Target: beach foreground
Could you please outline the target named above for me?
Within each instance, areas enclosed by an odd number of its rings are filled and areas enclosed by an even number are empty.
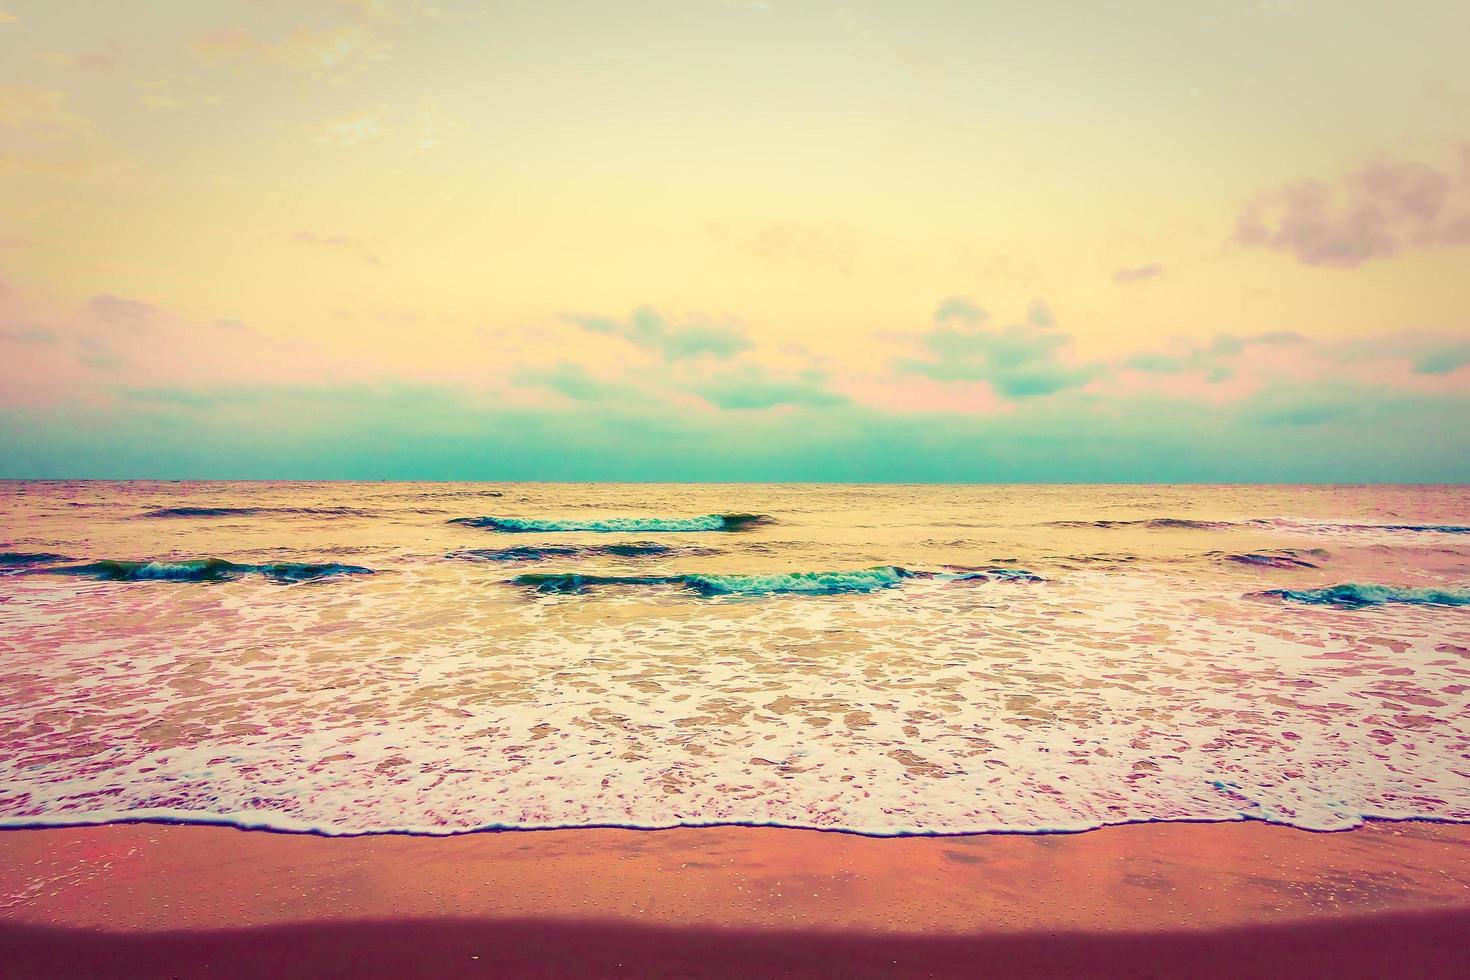
[[[1410,822],[1373,824],[1347,833],[1317,834],[1256,823],[1138,825],[1077,834],[883,839],[807,831],[739,827],[648,832],[608,829],[473,834],[444,838],[385,835],[336,839],[216,828],[137,824],[0,833],[0,954],[8,976],[467,976],[1149,975],[1448,976],[1459,970],[1470,931],[1470,826]]]

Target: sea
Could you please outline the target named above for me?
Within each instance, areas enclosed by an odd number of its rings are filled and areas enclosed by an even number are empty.
[[[1470,821],[1470,488],[1459,486],[1153,486],[75,482],[10,482],[0,487],[0,827],[60,826],[148,820],[340,835],[615,826],[773,825],[880,835],[1071,832],[1129,822],[1255,820],[1324,832],[1377,820]]]

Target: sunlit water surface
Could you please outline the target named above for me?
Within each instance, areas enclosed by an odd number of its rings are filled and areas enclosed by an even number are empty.
[[[1313,829],[1344,829],[1371,817],[1470,820],[1470,499],[1467,488],[757,486],[753,485],[5,483],[0,496],[0,825],[46,825],[157,818],[344,833],[581,825],[776,824],[890,834],[1084,829],[1123,821],[1259,819]],[[704,515],[769,515],[770,521],[709,520]]]

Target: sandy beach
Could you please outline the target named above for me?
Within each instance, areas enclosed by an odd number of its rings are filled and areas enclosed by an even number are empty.
[[[883,839],[817,832],[740,827],[647,832],[605,829],[471,834],[445,838],[386,835],[343,838],[145,824],[0,833],[0,951],[8,976],[832,976],[1126,976],[1447,976],[1455,973],[1470,935],[1470,827],[1424,823],[1375,824],[1345,833],[1318,834],[1254,823],[1139,825],[1076,834]]]

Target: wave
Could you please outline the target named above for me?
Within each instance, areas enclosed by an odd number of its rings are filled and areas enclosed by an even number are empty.
[[[1164,517],[1158,518],[1125,520],[1061,521],[1048,522],[1045,526],[1058,527],[1111,529],[1131,527],[1142,527],[1160,529],[1212,530],[1238,526],[1235,522]]]
[[[84,564],[62,565],[38,569],[43,572],[81,577],[104,581],[144,581],[157,580],[203,582],[230,580],[254,574],[282,583],[299,582],[341,575],[374,574],[370,568],[334,563],[314,563],[284,562],[257,564],[243,564],[215,558],[175,561],[137,561],[101,560]]]
[[[839,572],[803,572],[756,575],[724,574],[706,574],[683,576],[683,584],[703,596],[793,594],[822,595],[864,593],[895,587],[905,578],[914,577],[907,570],[894,566],[883,566],[863,570]]]
[[[390,495],[392,499],[408,500],[431,499],[457,499],[481,497],[490,498],[500,498],[505,496],[504,491],[482,490],[453,490],[451,491],[421,491]]]
[[[1063,567],[1074,568],[1101,565],[1120,565],[1134,563],[1142,560],[1139,555],[1128,553],[1105,553],[1097,554],[1057,555],[1048,557],[1062,563]]]
[[[684,576],[629,576],[571,573],[528,573],[517,576],[511,580],[511,584],[532,588],[538,592],[552,594],[581,594],[596,586],[634,586],[683,584]]]
[[[5,552],[0,552],[0,568],[26,568],[31,566],[73,561],[69,557],[55,553]]]
[[[1252,597],[1270,597],[1309,604],[1353,608],[1391,604],[1443,606],[1470,606],[1470,589],[1447,589],[1431,587],[1405,587],[1371,584],[1347,583],[1317,589],[1299,590],[1281,589],[1255,593]]]
[[[705,597],[732,596],[863,594],[893,588],[910,579],[962,582],[1002,581],[1041,582],[1042,578],[1022,569],[994,568],[939,572],[915,571],[896,566],[878,566],[862,570],[752,574],[708,573],[664,575],[611,575],[580,573],[530,573],[517,576],[510,583],[550,594],[581,594],[600,586],[631,587],[658,585],[677,586]]]
[[[949,566],[950,571],[943,573],[909,573],[915,577],[935,577],[950,581],[1011,581],[1031,583],[1040,583],[1046,581],[1043,577],[1024,569],[1008,567],[960,568]]]
[[[215,518],[220,517],[281,516],[340,517],[369,516],[370,512],[355,508],[343,507],[245,507],[177,506],[160,508],[143,512],[139,516],[143,518]]]
[[[453,518],[450,523],[509,533],[558,532],[729,532],[745,530],[756,526],[774,523],[774,519],[766,515],[748,514],[711,514],[693,517],[675,518],[649,518],[629,517],[557,520],[498,517]]]
[[[684,555],[705,555],[717,553],[712,549],[688,549],[647,540],[603,545],[560,545],[518,546],[496,549],[466,549],[450,553],[446,557],[454,559],[501,562],[516,562],[535,561],[554,558],[615,557],[636,557],[667,556],[676,553]]]
[[[1470,525],[1427,523],[1372,524],[1323,521],[1306,521],[1284,518],[1255,519],[1240,521],[1218,521],[1170,517],[1122,520],[1075,520],[1047,522],[1044,526],[1054,527],[1111,529],[1126,528],[1140,528],[1190,530],[1217,530],[1242,527],[1283,529],[1300,531],[1470,534]]]
[[[1307,521],[1281,518],[1264,521],[1258,521],[1254,523],[1295,530],[1341,532],[1441,533],[1448,534],[1470,534],[1470,525],[1431,523],[1407,523],[1385,524],[1353,523],[1322,521]]]
[[[1327,552],[1320,549],[1301,550],[1293,549],[1282,549],[1277,551],[1265,552],[1231,553],[1211,553],[1226,561],[1258,567],[1267,567],[1287,569],[1318,568],[1318,564],[1300,556],[1326,557]]]

